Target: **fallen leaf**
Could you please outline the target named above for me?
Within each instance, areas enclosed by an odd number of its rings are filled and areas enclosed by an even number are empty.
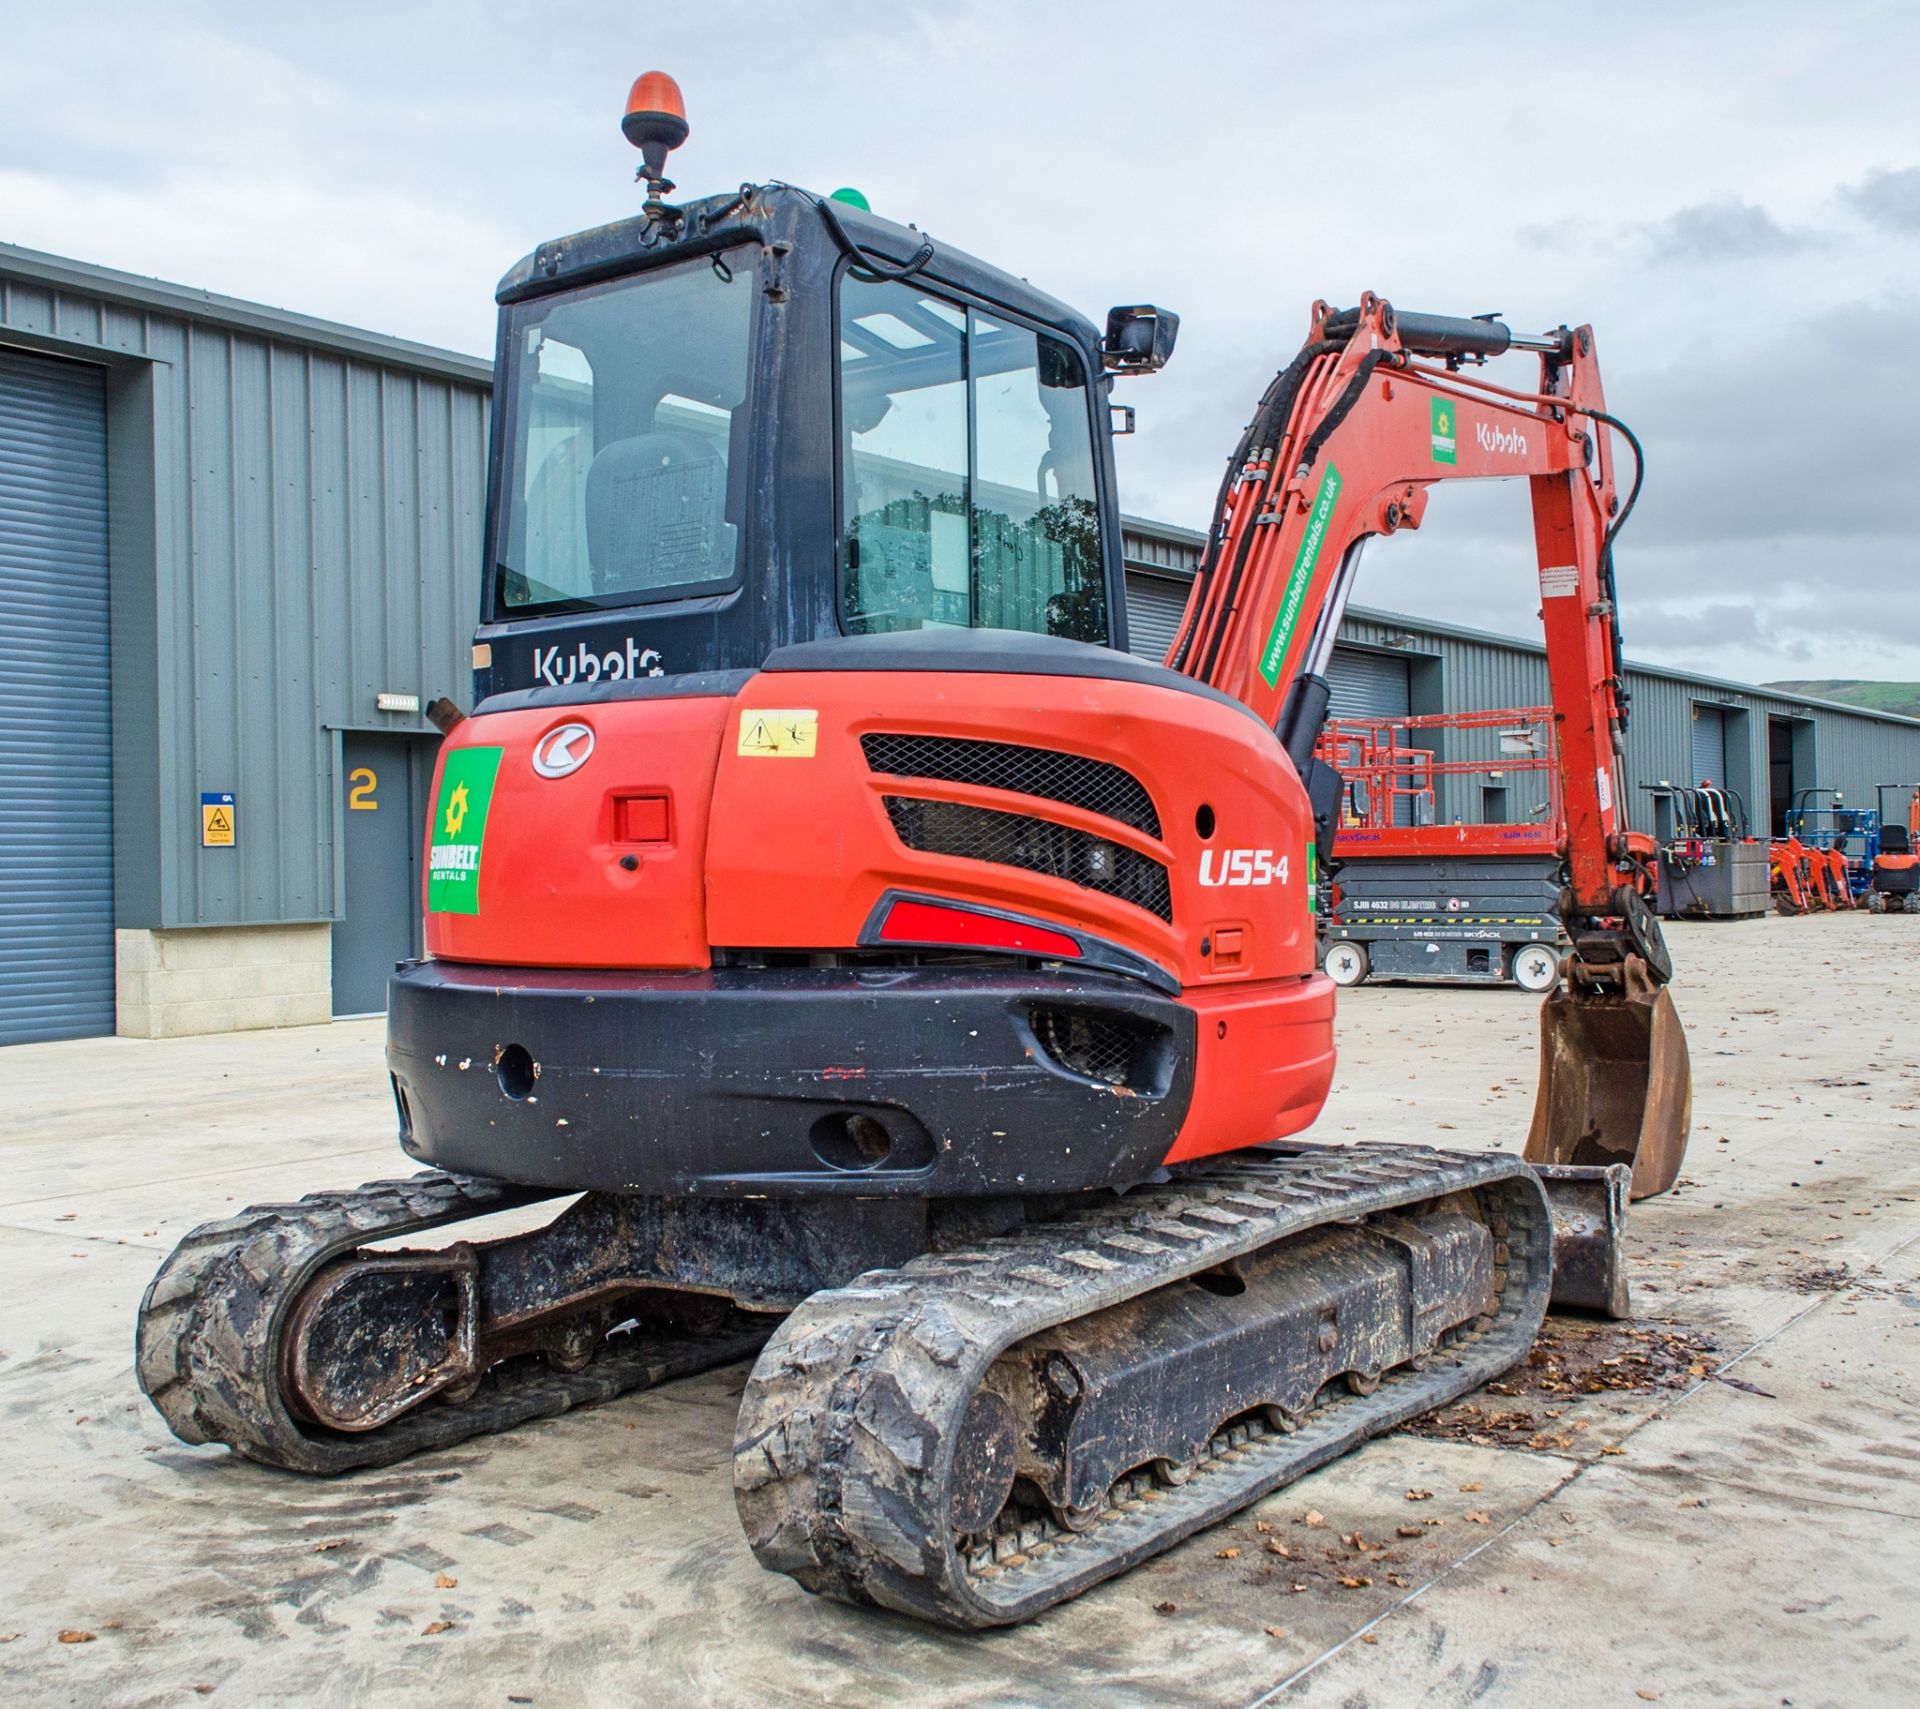
[[[332,1551],[346,1546],[351,1540],[343,1538],[320,1542],[313,1546],[313,1552],[320,1553]]]
[[[74,1645],[94,1642],[97,1635],[92,1632],[74,1629],[62,1629],[58,1634],[57,1641],[63,1645]]]
[[[453,1628],[454,1622],[446,1620],[437,1620],[429,1623],[422,1629],[422,1635],[437,1635]]]
[[[1463,1516],[1466,1522],[1485,1525],[1490,1523],[1490,1514],[1484,1510],[1474,1510],[1468,1512]]]
[[[1326,1524],[1325,1516],[1317,1510],[1309,1510],[1303,1521],[1308,1527],[1320,1527]]]
[[[1286,1545],[1277,1539],[1269,1538],[1264,1545],[1265,1551],[1284,1558],[1290,1558],[1290,1551]]]
[[[1426,1528],[1424,1525],[1404,1525],[1396,1528],[1396,1534],[1403,1538],[1417,1538],[1423,1535]]]
[[[1651,1702],[1660,1700],[1661,1694],[1656,1691],[1642,1688],[1635,1691],[1636,1698],[1646,1701]]]
[[[1371,1577],[1366,1575],[1355,1575],[1351,1576],[1343,1576],[1339,1581],[1342,1586],[1348,1588],[1356,1588],[1369,1587],[1372,1583]]]
[[[1697,1496],[1689,1496],[1681,1500],[1678,1505],[1681,1509],[1698,1508],[1705,1505],[1704,1498]]]
[[[1241,1555],[1240,1547],[1234,1546],[1217,1551],[1216,1558],[1227,1560],[1236,1559]]]
[[[18,1640],[22,1634],[17,1632],[0,1633],[0,1643],[10,1643]]]
[[[452,1589],[457,1587],[458,1579],[442,1572],[435,1578],[435,1587],[441,1589]]]
[[[1433,1498],[1433,1491],[1425,1489],[1410,1489],[1405,1492],[1405,1499],[1409,1502],[1424,1502]]]
[[[1602,1447],[1600,1451],[1603,1456],[1622,1456],[1627,1452],[1624,1448],[1617,1445],[1607,1445]]]
[[[1363,1634],[1362,1641],[1369,1645],[1377,1645],[1378,1641],[1377,1635],[1371,1634]]]
[[[1177,1610],[1177,1605],[1169,1600],[1153,1603],[1153,1611],[1161,1615],[1173,1615]]]
[[[1254,1526],[1255,1533],[1266,1534],[1271,1533],[1274,1528],[1271,1522],[1265,1521],[1255,1521]]]
[[[1479,1482],[1462,1483],[1457,1487],[1461,1493],[1473,1493],[1481,1491],[1484,1486]]]

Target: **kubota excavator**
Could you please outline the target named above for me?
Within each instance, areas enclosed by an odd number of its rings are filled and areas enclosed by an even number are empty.
[[[178,1435],[304,1472],[367,1467],[754,1353],[734,1452],[738,1508],[757,1558],[814,1590],[968,1629],[1019,1621],[1158,1551],[1396,1423],[1478,1386],[1525,1356],[1557,1279],[1546,1180],[1656,1193],[1672,1183],[1687,1132],[1688,1064],[1648,890],[1652,844],[1624,823],[1622,687],[1610,550],[1623,520],[1591,330],[1516,337],[1503,323],[1323,305],[1233,454],[1190,607],[1164,667],[1127,655],[1108,384],[1164,362],[1177,320],[1148,306],[1113,311],[1105,333],[1023,281],[850,203],[771,183],[674,205],[664,163],[688,132],[675,86],[657,72],[636,83],[624,124],[649,188],[640,216],[541,245],[503,280],[484,598],[471,717],[444,706],[425,892],[428,952],[392,980],[388,1052],[403,1148],[431,1172],[248,1212],[189,1234],[150,1285],[139,1323],[139,1380]],[[1544,1011],[1541,1093],[1526,1155],[1301,1142],[1333,1074],[1333,985],[1314,969],[1315,862],[1331,852],[1339,779],[1312,758],[1335,633],[1367,538],[1418,525],[1438,481],[1529,480],[1567,825],[1562,908],[1573,950]],[[572,1201],[533,1232],[405,1250],[393,1241],[539,1200]],[[1512,348],[1537,357],[1538,383],[1501,387],[1468,370]]]

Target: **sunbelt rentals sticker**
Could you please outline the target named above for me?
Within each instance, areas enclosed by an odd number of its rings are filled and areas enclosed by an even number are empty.
[[[479,879],[484,836],[494,785],[503,750],[495,746],[458,749],[445,756],[431,830],[427,906],[431,912],[474,914],[479,913]]]
[[[1451,398],[1437,395],[1430,398],[1431,455],[1433,462],[1450,465],[1457,463],[1457,414],[1455,404]]]

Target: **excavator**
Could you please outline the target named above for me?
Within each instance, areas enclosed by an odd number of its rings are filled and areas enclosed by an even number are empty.
[[[1233,451],[1187,614],[1164,665],[1128,655],[1110,387],[1166,362],[1178,317],[1148,304],[1114,309],[1103,331],[1032,285],[861,205],[770,182],[676,203],[664,167],[689,130],[673,80],[647,73],[622,120],[648,190],[639,215],[540,245],[502,280],[483,601],[470,715],[444,701],[424,886],[427,952],[392,977],[387,1052],[402,1147],[426,1172],[250,1210],[190,1232],[151,1282],[138,1320],[138,1380],[178,1436],[302,1473],[364,1468],[750,1357],[733,1452],[736,1507],[757,1560],[815,1592],[969,1630],[1026,1620],[1514,1365],[1592,1256],[1556,1190],[1605,1211],[1672,1185],[1687,1137],[1690,1073],[1651,892],[1653,843],[1624,820],[1622,679],[1611,553],[1624,520],[1592,333],[1323,303]],[[1543,1010],[1541,1088],[1526,1153],[1304,1141],[1334,1074],[1333,984],[1315,968],[1316,867],[1333,853],[1340,779],[1315,757],[1334,637],[1367,540],[1419,526],[1436,484],[1489,477],[1529,481],[1565,813],[1563,919],[1572,948]],[[1478,371],[1509,350],[1533,355],[1538,376],[1502,386]],[[1610,1248],[1591,1301],[1624,1309]],[[510,1210],[517,1230],[482,1239],[474,1222]]]

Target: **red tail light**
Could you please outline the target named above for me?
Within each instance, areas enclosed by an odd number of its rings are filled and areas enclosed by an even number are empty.
[[[1072,936],[1027,922],[1010,920],[960,907],[903,899],[893,903],[879,932],[880,942],[974,948],[1065,959],[1080,959],[1081,947]]]

